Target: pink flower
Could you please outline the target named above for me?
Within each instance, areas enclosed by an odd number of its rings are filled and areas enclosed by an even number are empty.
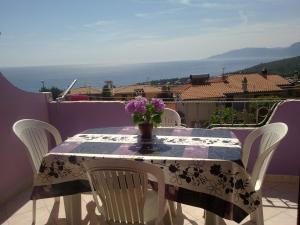
[[[126,112],[130,113],[134,113],[135,111],[135,100],[130,100],[125,107]]]
[[[162,112],[164,110],[165,106],[164,102],[161,100],[156,98],[152,98],[152,101],[151,102],[154,107],[155,111],[158,112]]]
[[[146,102],[142,100],[135,100],[134,104],[135,108],[135,112],[142,113],[142,114],[146,113],[147,109],[146,108],[147,100]]]
[[[139,96],[134,99],[129,101],[126,105],[125,108],[126,112],[132,114],[133,118],[135,124],[147,123],[151,123],[156,125],[160,123],[161,122],[161,118],[160,118],[165,107],[165,105],[162,100],[155,98],[153,98],[150,103],[145,97]]]

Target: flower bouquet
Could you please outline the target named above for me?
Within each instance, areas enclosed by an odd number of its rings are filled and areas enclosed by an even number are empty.
[[[143,140],[149,139],[149,141],[152,137],[152,133],[153,127],[154,125],[155,127],[161,123],[161,116],[165,107],[165,105],[163,101],[159,99],[153,97],[151,101],[148,101],[146,98],[139,96],[132,100],[131,100],[126,104],[125,109],[127,112],[132,114],[133,122],[138,125],[141,132],[141,139],[145,139]]]

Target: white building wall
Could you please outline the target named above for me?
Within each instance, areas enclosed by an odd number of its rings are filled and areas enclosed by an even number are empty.
[[[208,102],[195,101],[191,102],[181,102],[177,103],[177,111],[178,111],[183,113],[185,118],[185,122],[188,127],[201,127],[202,122],[210,120],[210,116],[211,116],[213,111],[217,108],[216,102]]]

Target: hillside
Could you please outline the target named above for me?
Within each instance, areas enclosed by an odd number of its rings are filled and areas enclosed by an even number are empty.
[[[273,61],[268,63],[262,63],[245,69],[227,73],[227,74],[240,73],[240,72],[247,73],[260,73],[263,68],[267,68],[269,74],[278,74],[284,76],[293,76],[296,70],[299,74],[300,72],[300,56],[296,57],[288,58],[280,60]],[[163,85],[172,85],[185,84],[189,82],[189,76],[187,75],[186,77],[176,78],[165,79],[153,80],[152,81],[137,83],[140,84]]]
[[[268,73],[275,74],[279,74],[285,76],[290,76],[294,74],[296,70],[297,71],[300,72],[300,56],[296,56],[298,57],[294,57],[280,60],[272,61],[273,62],[259,64],[249,68],[247,68],[243,70],[242,71],[243,72],[248,73],[260,73],[263,67],[267,68],[268,72]],[[237,72],[241,72],[241,71],[239,71]]]
[[[259,59],[268,58],[279,59],[298,56],[300,55],[300,42],[298,42],[293,44],[288,47],[267,48],[246,48],[229,51],[215,56],[210,57],[209,59],[234,59],[253,58],[261,58]]]

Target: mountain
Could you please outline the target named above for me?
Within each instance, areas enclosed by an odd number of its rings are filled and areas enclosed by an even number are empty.
[[[246,69],[242,70],[245,73],[257,73],[261,72],[262,68],[266,68],[270,74],[279,74],[284,76],[288,76],[292,75],[297,71],[299,74],[300,70],[300,56],[296,56],[298,57],[294,57],[280,60],[273,61],[268,63],[262,63]]]
[[[242,70],[227,73],[227,74],[244,73],[259,73],[261,72],[263,68],[267,68],[269,74],[278,74],[284,76],[289,76],[293,75],[296,71],[300,74],[300,56],[296,57],[288,58],[280,60],[278,60],[266,63],[262,63]],[[161,85],[167,85],[165,84],[172,85],[184,84],[189,81],[189,77],[187,75],[186,77],[176,78],[163,79],[153,80],[146,82],[142,82],[138,84],[142,84]]]
[[[237,59],[250,58],[254,58],[265,59],[263,58],[275,59],[292,57],[300,55],[300,42],[297,42],[288,47],[267,48],[246,48],[229,51],[222,54],[217,55],[207,58],[210,59]]]

